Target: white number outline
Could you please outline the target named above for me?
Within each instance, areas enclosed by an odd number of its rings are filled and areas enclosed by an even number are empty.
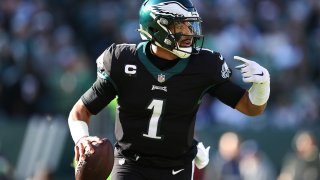
[[[149,123],[148,129],[148,133],[147,134],[143,133],[143,136],[146,137],[155,139],[159,139],[163,138],[161,136],[157,136],[158,130],[158,126],[161,119],[162,112],[164,105],[164,101],[162,100],[157,99],[153,99],[150,104],[149,103],[148,109],[153,111]]]

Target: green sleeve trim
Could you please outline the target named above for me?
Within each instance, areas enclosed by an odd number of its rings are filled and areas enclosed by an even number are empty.
[[[101,79],[107,80],[109,76],[106,72],[102,72],[98,71],[97,72],[98,77],[103,78]]]
[[[106,72],[100,72],[98,71],[97,73],[98,77],[103,79],[104,80],[111,82],[111,83],[117,92],[119,92],[115,82],[114,82]]]

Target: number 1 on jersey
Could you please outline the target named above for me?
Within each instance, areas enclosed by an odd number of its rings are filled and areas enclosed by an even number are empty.
[[[158,126],[159,120],[162,113],[163,104],[163,100],[159,100],[155,99],[154,98],[148,107],[148,109],[153,110],[151,118],[149,122],[148,134],[143,134],[143,136],[155,139],[161,139],[161,136],[157,136]]]

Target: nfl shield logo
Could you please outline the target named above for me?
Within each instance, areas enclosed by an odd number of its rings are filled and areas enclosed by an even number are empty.
[[[158,76],[158,82],[163,83],[165,80],[165,75],[161,74],[159,75]]]

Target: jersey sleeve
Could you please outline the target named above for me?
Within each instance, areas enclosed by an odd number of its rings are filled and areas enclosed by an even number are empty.
[[[111,66],[112,60],[114,56],[115,46],[117,45],[113,44],[108,48],[98,57],[96,61],[97,67],[97,76],[98,78],[106,80],[110,78]]]
[[[211,85],[216,86],[216,85],[224,82],[229,80],[233,72],[229,69],[227,64],[225,60],[221,54],[217,52],[215,52],[209,49],[202,49],[202,50],[199,56],[198,62],[202,63],[199,67],[201,67],[201,70],[210,80]]]
[[[229,68],[225,60],[221,54],[217,52],[211,52],[213,53],[213,57],[215,60],[215,66],[216,70],[214,76],[214,82],[215,82],[214,86],[209,89],[208,92],[210,95],[215,97],[225,104],[233,108],[237,105],[238,101],[239,101],[246,91],[246,90],[234,83],[230,81],[231,75],[232,77],[232,72]]]
[[[213,52],[214,59],[215,59],[217,71],[216,69],[215,73],[216,71],[215,78],[215,82],[218,84],[229,80],[232,74],[232,72],[229,68],[225,60],[221,54],[217,52]]]
[[[90,89],[87,90],[81,97],[81,99],[84,104],[91,114],[95,114],[94,115],[98,113],[105,107],[115,98],[117,93],[112,84],[109,80],[105,80],[100,78],[97,78],[97,79]]]
[[[246,91],[246,90],[234,83],[230,81],[226,81],[222,83],[221,83],[216,86],[209,89],[208,92],[210,95],[215,97],[225,104],[233,108],[235,108],[235,107],[239,101]]]
[[[97,65],[97,79],[90,89],[87,90],[81,97],[81,99],[91,114],[96,114],[99,112],[106,106],[115,98],[117,94],[116,87],[113,81],[110,77],[111,69],[111,65],[114,54],[115,44],[113,44],[106,50],[100,55],[96,61]]]

